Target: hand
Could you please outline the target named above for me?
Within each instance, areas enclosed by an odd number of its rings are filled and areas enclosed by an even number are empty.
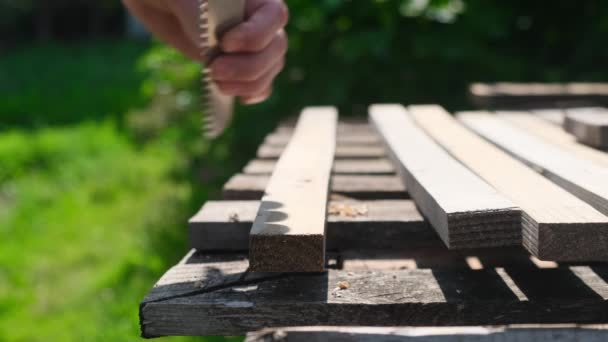
[[[284,28],[288,20],[288,10],[283,0],[247,0],[245,21],[220,37],[220,45],[224,53],[215,58],[210,66],[211,76],[225,94],[239,96],[243,103],[252,104],[264,101],[271,95],[273,81],[283,68],[288,44]],[[162,40],[173,46],[192,59],[200,60],[198,0],[123,0],[126,7],[146,25],[148,29]]]

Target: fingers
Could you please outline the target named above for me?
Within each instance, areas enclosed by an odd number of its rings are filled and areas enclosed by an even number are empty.
[[[239,96],[244,100],[249,99],[259,99],[258,102],[266,99],[270,94],[270,88],[275,78],[284,67],[284,61],[283,58],[257,79],[250,81],[241,82],[229,81],[217,82],[218,86],[223,93],[228,95]],[[251,102],[242,101],[249,104]]]
[[[260,52],[254,53],[224,54],[216,58],[211,65],[211,77],[217,81],[229,81],[233,82],[240,81],[253,81],[258,79],[280,60],[284,59],[287,49],[287,38],[283,30],[275,34],[269,45]]]
[[[248,4],[246,21],[224,34],[221,40],[221,46],[222,50],[229,53],[234,52],[259,52],[269,45],[274,38],[277,32],[283,28],[287,23],[289,16],[287,6],[280,0],[249,0]]]

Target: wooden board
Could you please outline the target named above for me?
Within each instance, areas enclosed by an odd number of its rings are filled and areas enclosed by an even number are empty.
[[[398,176],[384,176],[376,175],[372,176],[362,175],[333,175],[330,188],[332,193],[358,199],[368,199],[372,198],[381,199],[398,199],[408,198],[409,196],[403,183]],[[223,191],[223,199],[228,200],[257,200],[261,199],[269,179],[269,175],[253,175],[237,174],[230,179],[224,186]]]
[[[487,108],[535,108],[558,107],[558,108],[587,106],[602,103],[608,103],[608,84],[604,83],[516,83],[500,82],[491,84],[483,83],[474,83],[469,88],[470,95],[474,103],[479,106]]]
[[[327,230],[327,250],[364,249],[402,249],[414,245],[418,247],[438,246],[439,240],[435,233],[424,220],[412,200],[385,200],[363,201],[342,200],[330,202],[328,207]],[[189,239],[191,247],[204,251],[246,251],[248,247],[250,230],[260,205],[260,201],[209,201],[189,222]],[[375,239],[368,239],[372,235]]]
[[[608,268],[604,266],[573,266],[548,269],[507,267],[476,270],[456,269],[420,269],[385,271],[354,271],[346,269],[330,269],[327,273],[311,274],[275,274],[248,272],[247,256],[190,254],[163,276],[142,302],[140,309],[141,332],[147,337],[166,335],[238,335],[268,327],[328,325],[339,326],[430,326],[489,325],[534,323],[602,323],[608,321]],[[347,288],[340,289],[338,282],[348,282]]]
[[[576,155],[581,158],[588,160],[606,167],[608,167],[608,153],[600,151],[585,145],[581,144],[576,141],[576,137],[564,131],[561,126],[553,125],[537,117],[526,112],[508,112],[502,111],[497,113],[500,118],[506,120],[510,123],[524,130],[529,134],[536,136],[553,145]]]
[[[579,112],[572,111],[567,114],[564,123],[564,128],[576,137],[578,141],[594,147],[604,149],[608,148],[608,111],[601,109],[603,110]]]
[[[400,166],[401,174],[413,199],[449,248],[465,248],[499,246],[521,244],[521,211],[510,201],[453,158],[411,121],[405,108],[399,105],[375,105],[370,108],[370,119],[386,143],[395,164]]]
[[[598,237],[604,236],[608,239],[608,218],[586,203],[577,198],[466,128],[439,106],[410,106],[409,111],[419,126],[454,157],[511,200],[524,211],[523,228],[523,244],[532,253],[541,259],[563,261],[608,260],[608,244],[597,244]]]
[[[341,159],[335,160],[333,167],[333,174],[345,174],[374,175],[389,175],[395,173],[395,168],[389,160],[384,158],[373,158],[369,159]],[[244,174],[271,174],[276,164],[276,160],[254,159],[247,164],[243,170]]]
[[[351,145],[344,145],[336,148],[335,154],[335,158],[380,158],[385,156],[386,154],[382,146],[366,145],[353,146]],[[280,157],[285,147],[273,145],[264,145],[266,144],[260,146],[257,152],[257,157],[261,159],[276,159]]]
[[[460,327],[394,327],[390,328],[378,327],[328,327],[324,326],[310,327],[298,327],[266,329],[248,334],[245,342],[322,342],[329,341],[352,342],[466,342],[571,342],[577,341],[594,342],[603,342],[608,340],[608,325],[531,325],[529,326]]]
[[[337,147],[345,146],[360,145],[370,145],[372,146],[381,144],[381,141],[377,134],[364,134],[366,133],[358,134],[349,134],[345,133],[343,134],[338,134],[336,143]],[[265,145],[282,147],[280,146],[286,146],[291,138],[290,132],[278,132],[270,134],[265,138],[264,143]]]
[[[608,214],[608,168],[599,165],[582,158],[566,150],[562,149],[520,129],[497,117],[486,113],[469,113],[459,115],[459,119],[472,129],[485,138],[517,158],[528,164],[554,182],[589,204],[604,214]],[[602,229],[602,234],[597,237],[597,244],[608,244],[608,236]]]
[[[261,272],[320,272],[324,270],[325,258],[325,229],[327,202],[329,195],[330,177],[335,153],[337,118],[337,110],[332,107],[311,107],[303,110],[291,140],[278,161],[267,185],[256,217],[251,228],[249,244],[249,257],[251,270]]]

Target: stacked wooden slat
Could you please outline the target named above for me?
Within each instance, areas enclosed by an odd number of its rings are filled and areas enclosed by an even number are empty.
[[[529,161],[530,154],[498,140],[498,135],[482,133],[471,121],[489,117],[521,135],[533,137],[520,142],[550,145],[594,173],[608,166],[606,153],[579,143],[559,126],[531,113],[465,113],[456,121],[438,106],[376,107],[373,126],[361,121],[333,122],[331,118],[316,119],[314,141],[309,139],[310,121],[280,125],[263,143],[285,152],[270,158],[257,158],[224,186],[224,200],[207,202],[190,221],[190,242],[195,249],[161,278],[140,305],[141,333],[147,337],[167,335],[238,335],[270,327],[319,326],[410,326],[417,340],[426,341],[416,326],[458,326],[534,324],[540,329],[520,335],[544,340],[556,334],[580,334],[605,340],[606,331],[565,331],[544,324],[587,324],[608,322],[608,265],[586,261],[607,260],[607,218],[602,212],[601,186],[575,191]],[[335,150],[354,151],[361,147],[362,154],[335,155],[333,167],[325,161],[332,150],[331,126],[335,125]],[[544,168],[566,168],[568,163],[557,163]],[[497,340],[515,335],[496,333]],[[342,339],[342,329],[329,332]],[[371,156],[366,152],[373,149],[382,152]],[[387,331],[376,331],[379,341]],[[301,150],[301,146],[311,144],[309,151]],[[300,334],[287,329],[290,336]]]

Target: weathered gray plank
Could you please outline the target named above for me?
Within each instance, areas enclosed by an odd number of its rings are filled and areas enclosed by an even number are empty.
[[[405,108],[399,105],[375,105],[370,108],[370,119],[384,139],[396,165],[400,166],[401,175],[408,186],[408,191],[422,212],[428,219],[448,248],[470,248],[521,244],[521,211],[511,202],[452,157],[411,121]]]
[[[529,165],[556,183],[584,201],[588,203],[604,214],[608,214],[608,168],[588,161],[568,151],[548,143],[512,125],[498,117],[483,112],[475,113],[470,112],[463,115],[459,115],[459,119],[472,129],[482,136]],[[608,240],[604,231],[597,238],[597,244],[607,244]]]
[[[395,173],[395,168],[389,160],[384,158],[373,158],[369,159],[341,159],[335,160],[333,167],[333,174],[351,174],[374,175],[387,175]],[[276,164],[276,160],[264,159],[254,159],[247,164],[243,170],[244,174],[271,174]]]
[[[266,329],[248,334],[245,342],[277,342],[281,341],[298,342],[323,342],[328,341],[351,342],[487,342],[575,342],[579,341],[592,342],[603,342],[608,340],[608,325],[590,325],[586,326],[568,325],[537,325],[535,326],[450,327],[403,327],[393,328],[371,327],[295,327]]]
[[[338,194],[358,199],[388,199],[409,198],[405,187],[399,176],[377,176],[355,175],[333,175],[330,189],[333,194]],[[269,179],[269,175],[253,175],[237,174],[230,179],[225,185],[223,191],[223,199],[228,200],[259,200],[263,195]]]
[[[382,146],[366,145],[360,145],[356,146],[350,145],[343,145],[336,148],[335,154],[335,158],[381,158],[386,156],[385,150]],[[258,149],[256,157],[263,159],[275,159],[280,157],[285,147],[279,146],[262,144]]]
[[[523,230],[523,244],[532,253],[541,259],[563,261],[608,260],[608,244],[597,244],[598,237],[604,236],[608,241],[608,218],[595,209],[485,140],[466,128],[440,107],[432,106],[410,106],[409,110],[413,118],[427,133],[453,156],[495,188],[510,199],[524,211]]]
[[[608,148],[608,111],[602,109],[580,112],[582,111],[569,111],[564,122],[564,128],[576,137],[578,141],[594,147],[603,149]]]
[[[435,233],[424,220],[411,200],[331,201],[328,208],[327,229],[327,250],[364,249],[403,249],[412,246],[422,247],[437,246],[440,242]],[[259,209],[260,201],[209,201],[189,222],[189,240],[192,248],[207,251],[247,251],[249,243],[249,232]]]
[[[310,107],[303,110],[295,129],[292,139],[283,152],[272,173],[250,232],[249,247],[250,266],[253,271],[264,272],[320,272],[324,270],[325,260],[325,228],[330,180],[336,141],[337,110],[332,107]]]
[[[514,269],[451,270],[421,269],[390,271],[361,271],[333,270],[317,274],[279,274],[247,273],[248,262],[233,255],[226,262],[220,262],[217,256],[207,259],[194,256],[167,272],[143,301],[140,310],[141,327],[144,336],[174,335],[237,335],[267,327],[328,325],[341,326],[443,326],[542,323],[599,323],[608,321],[608,286],[598,273],[605,275],[608,271],[605,266],[591,268],[583,266],[562,267],[553,269]]]

